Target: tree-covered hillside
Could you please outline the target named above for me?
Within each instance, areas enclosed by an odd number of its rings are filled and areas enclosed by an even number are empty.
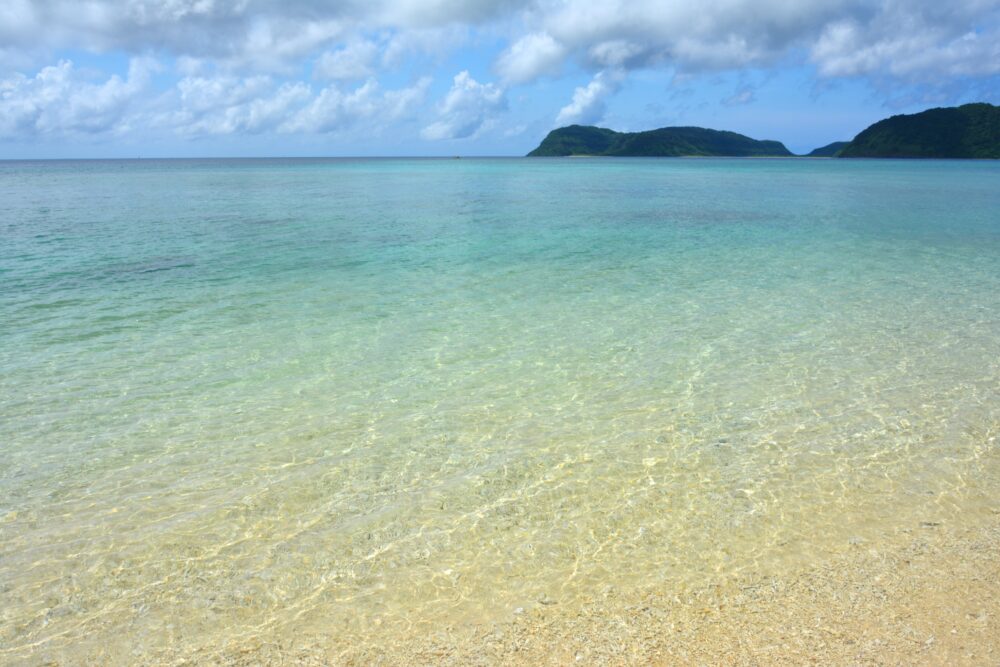
[[[777,141],[759,141],[737,133],[694,127],[671,127],[636,133],[622,133],[607,129],[590,126],[574,125],[553,130],[529,156],[570,156],[574,155],[668,157],[697,156],[732,156],[739,157],[788,156],[792,155],[784,145]]]
[[[808,157],[838,157],[841,150],[851,142],[845,141],[837,141],[816,149],[815,149],[805,156]]]
[[[839,153],[841,157],[957,158],[1000,158],[1000,107],[985,103],[976,103],[956,107],[931,109],[917,114],[893,116],[878,122],[863,131]]]

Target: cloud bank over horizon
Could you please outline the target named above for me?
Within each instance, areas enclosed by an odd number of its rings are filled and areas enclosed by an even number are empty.
[[[454,152],[457,146],[480,152],[520,152],[550,128],[572,122],[650,127],[672,121],[734,122],[759,135],[812,119],[830,130],[894,112],[973,100],[1000,101],[1000,0],[955,0],[949,4],[924,0],[706,0],[700,4],[644,0],[592,3],[579,0],[348,0],[343,2],[251,0],[8,0],[0,9],[0,145],[18,145],[22,156],[34,146],[78,144],[97,153],[154,144],[162,151],[181,153],[194,142],[255,137],[254,150],[280,153],[292,137],[304,147],[358,147],[386,155],[402,145],[410,152]]]

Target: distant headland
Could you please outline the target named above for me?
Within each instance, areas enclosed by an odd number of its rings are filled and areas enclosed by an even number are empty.
[[[955,107],[930,109],[913,115],[896,115],[873,124],[858,135],[839,152],[839,157],[965,158],[1000,158],[1000,107],[985,103],[975,103]]]
[[[845,147],[851,143],[850,141],[835,141],[825,146],[817,148],[804,156],[807,157],[839,157],[840,153],[843,149]]]
[[[839,141],[814,150],[807,157],[959,158],[1000,159],[1000,107],[985,103],[974,103],[956,107],[931,109],[911,115],[896,115],[873,124],[850,141]],[[551,131],[529,157],[590,156],[677,157],[715,156],[722,157],[793,157],[792,153],[779,141],[754,139],[738,133],[695,127],[669,127],[640,132],[620,132],[592,126],[571,125]]]
[[[590,126],[572,125],[551,131],[538,147],[530,153],[529,157],[573,156],[577,155],[667,157],[700,156],[767,157],[794,155],[779,141],[758,141],[737,133],[696,127],[670,127],[641,132],[630,133]]]

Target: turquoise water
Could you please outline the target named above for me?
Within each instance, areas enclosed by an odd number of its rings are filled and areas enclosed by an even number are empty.
[[[612,586],[623,594],[649,584],[680,590],[718,579],[795,567],[923,523],[972,524],[998,509],[1000,467],[1000,164],[984,162],[787,160],[331,160],[0,162],[0,635],[0,662],[129,662],[298,636],[325,637],[331,647],[405,639],[463,624],[502,622],[541,604],[567,614]]]

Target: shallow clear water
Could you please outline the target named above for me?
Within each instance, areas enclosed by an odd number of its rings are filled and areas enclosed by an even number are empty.
[[[612,585],[621,592],[648,585],[682,589],[716,578],[775,571],[824,558],[849,544],[923,524],[976,522],[997,508],[1000,467],[1000,163],[784,160],[500,160],[184,161],[0,163],[0,623],[0,662],[110,660],[310,632],[344,645],[388,632],[398,641],[453,624],[509,620],[516,609],[554,603],[565,612]]]

